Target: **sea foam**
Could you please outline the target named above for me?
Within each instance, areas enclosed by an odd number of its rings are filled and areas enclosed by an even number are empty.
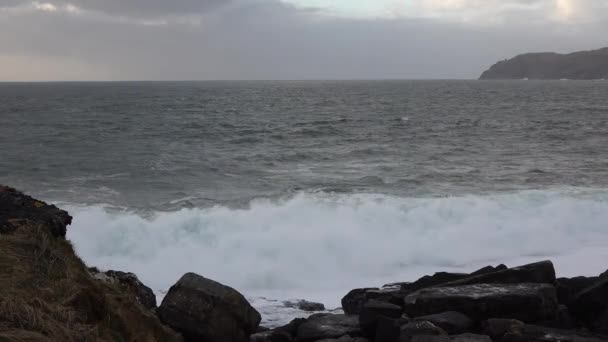
[[[78,253],[86,262],[104,269],[116,269],[134,272],[160,296],[185,272],[195,272],[234,287],[253,299],[263,297],[274,299],[302,298],[324,302],[328,307],[338,307],[340,299],[349,289],[362,286],[377,286],[390,282],[415,280],[419,276],[438,271],[469,271],[488,264],[507,263],[511,265],[552,258],[560,275],[598,274],[608,268],[608,228],[608,191],[566,191],[526,191],[498,195],[431,198],[405,198],[368,194],[339,195],[302,193],[280,200],[253,200],[246,209],[232,209],[220,206],[202,209],[185,209],[173,212],[158,212],[145,218],[128,211],[108,211],[102,207],[67,206],[75,220],[68,234]]]

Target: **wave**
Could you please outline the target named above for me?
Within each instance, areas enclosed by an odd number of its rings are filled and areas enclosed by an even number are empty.
[[[102,268],[132,271],[157,292],[168,289],[184,272],[193,271],[232,286],[250,296],[265,296],[271,298],[304,298],[338,306],[341,297],[351,288],[415,279],[419,276],[437,271],[470,271],[479,266],[504,262],[511,265],[548,258],[554,259],[560,275],[597,274],[606,269],[608,237],[608,191],[525,191],[501,195],[433,198],[406,198],[369,194],[299,193],[292,197],[279,200],[255,199],[243,210],[219,206],[203,209],[184,209],[173,212],[158,212],[145,217],[123,210],[108,210],[100,206],[67,206],[75,220],[68,234],[78,253],[87,262]]]

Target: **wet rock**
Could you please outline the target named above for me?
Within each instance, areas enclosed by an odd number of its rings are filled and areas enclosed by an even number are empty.
[[[373,341],[378,342],[397,342],[399,339],[401,327],[411,322],[407,316],[403,316],[397,319],[388,318],[381,316],[378,319],[376,329],[376,334]]]
[[[408,291],[412,292],[421,289],[439,285],[463,279],[467,278],[471,275],[464,273],[456,273],[442,272],[438,272],[430,276],[428,275],[421,278],[412,283],[401,283],[402,290]]]
[[[525,325],[517,330],[512,332],[508,332],[501,338],[494,341],[507,342],[602,342],[608,341],[608,337],[596,335],[582,331],[576,331],[550,328],[532,325]]]
[[[380,290],[377,288],[362,288],[358,289],[353,289],[346,295],[342,298],[341,303],[344,312],[349,315],[358,314],[360,313],[360,311],[364,304],[369,299],[367,293],[371,290]]]
[[[145,308],[150,310],[155,309],[157,305],[156,300],[156,296],[152,290],[141,282],[135,274],[131,273],[111,270],[105,272],[101,272],[96,268],[89,268],[89,271],[93,277],[99,280],[115,284],[119,284],[125,287],[129,292],[133,294],[138,302]]]
[[[517,320],[511,319],[489,319],[481,323],[482,330],[483,333],[489,336],[494,340],[499,340],[507,334],[516,334],[522,331],[522,330],[526,323]]]
[[[309,317],[307,321],[302,324],[298,327],[296,336],[298,341],[308,342],[325,339],[338,338],[347,335],[354,337],[361,335],[361,330],[359,326],[359,318],[355,315],[331,314],[316,314]]]
[[[281,331],[269,331],[253,334],[250,338],[250,342],[289,342],[293,341],[293,337],[289,334],[285,332]]]
[[[311,312],[319,311],[323,311],[326,309],[325,308],[324,304],[320,303],[311,302],[304,300],[298,300],[296,301],[284,301],[283,304],[285,307],[294,308],[304,311]]]
[[[193,273],[186,273],[177,283],[172,286],[158,309],[158,314],[163,322],[182,334],[187,341],[224,342],[224,341],[247,342],[252,334],[256,331],[261,319],[260,315],[239,292],[227,286]]]
[[[502,264],[499,265],[495,267],[494,267],[490,265],[482,268],[476,271],[471,273],[470,276],[474,276],[486,274],[500,271],[509,269],[506,265]]]
[[[543,261],[535,263],[507,269],[495,272],[482,274],[443,284],[440,286],[453,286],[479,284],[509,284],[532,283],[538,283],[553,284],[556,280],[554,267],[551,261]]]
[[[476,320],[486,319],[491,317],[520,319],[525,322],[535,322],[555,319],[558,307],[555,289],[552,285],[544,284],[478,284],[449,287],[437,287],[424,289],[408,295],[405,299],[405,314],[415,317],[439,313],[447,311],[458,311]]]
[[[12,188],[0,185],[0,234],[9,234],[13,232],[21,226],[30,225],[42,226],[50,232],[53,237],[65,238],[67,230],[67,226],[71,224],[72,218],[67,212],[47,203],[37,200],[18,191]]]
[[[364,304],[359,317],[360,326],[364,336],[371,338],[375,337],[378,320],[381,317],[391,318],[396,319],[401,317],[402,313],[402,308],[396,305],[375,300],[370,300]]]
[[[572,315],[578,320],[585,322],[591,322],[608,309],[608,279],[604,279],[578,293],[570,303],[568,307]]]
[[[346,314],[360,314],[361,309],[366,302],[371,299],[401,306],[403,305],[403,299],[410,291],[403,291],[400,286],[386,286],[381,289],[377,288],[368,288],[351,290],[342,300],[342,308]]]
[[[348,336],[343,336],[343,337],[336,339],[325,339],[317,341],[318,342],[369,342],[369,340],[365,338],[359,337],[355,337],[355,338]]]
[[[569,305],[571,301],[575,298],[575,296],[583,290],[590,287],[599,282],[600,277],[576,277],[572,278],[557,278],[555,285],[556,287],[558,300],[560,304]]]
[[[484,335],[466,334],[461,335],[445,336],[446,335],[430,336],[426,335],[420,336],[415,336],[412,338],[412,342],[493,342],[489,337]]]
[[[411,322],[401,327],[400,333],[399,342],[408,342],[412,341],[415,336],[427,336],[448,335],[445,331],[432,323],[427,321],[414,321],[416,322]]]
[[[446,331],[449,334],[461,334],[467,332],[474,322],[470,318],[463,314],[458,312],[452,311],[449,311],[437,314],[418,317],[414,318],[414,321],[427,321],[432,323]]]
[[[274,329],[274,331],[278,331],[285,332],[292,336],[292,337],[296,337],[299,326],[306,322],[308,320],[304,318],[295,318],[287,324],[283,326]]]
[[[565,305],[559,305],[557,315],[555,319],[536,323],[536,324],[541,326],[557,328],[566,329],[571,329],[575,328],[575,324],[574,319]]]

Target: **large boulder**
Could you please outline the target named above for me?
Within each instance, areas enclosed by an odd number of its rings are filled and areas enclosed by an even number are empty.
[[[553,319],[557,316],[558,307],[555,289],[552,285],[544,284],[483,284],[448,287],[436,287],[420,290],[407,296],[405,300],[405,313],[413,317],[435,314],[447,311],[457,311],[465,314],[475,320],[487,319],[492,317],[517,319],[527,322],[534,322]]]
[[[442,286],[453,286],[479,284],[509,284],[532,283],[537,283],[554,284],[556,279],[554,266],[551,261],[543,261],[535,263],[489,273],[485,273],[446,283],[439,285]]]
[[[364,304],[369,300],[375,300],[389,303],[401,306],[403,305],[403,299],[410,291],[403,291],[400,286],[387,286],[382,288],[364,288],[351,290],[346,296],[342,298],[342,308],[345,313],[351,315],[359,315]]]
[[[585,289],[580,292],[573,298],[568,307],[573,316],[578,320],[588,323],[594,321],[606,311],[608,310],[608,279],[603,279],[592,286]]]
[[[558,278],[555,283],[557,294],[558,300],[560,304],[569,305],[572,300],[576,297],[576,295],[585,289],[591,287],[600,281],[600,277],[580,277],[568,278]]]
[[[471,327],[474,323],[470,318],[463,314],[458,312],[452,311],[448,311],[437,314],[418,317],[414,318],[414,321],[426,321],[430,322],[443,329],[449,334],[461,334],[467,332]]]
[[[494,341],[503,342],[604,342],[608,341],[608,337],[597,335],[583,331],[565,330],[532,325],[523,325],[507,332],[501,337],[497,337],[493,338]]]
[[[324,339],[339,338],[348,335],[352,337],[356,337],[361,336],[361,330],[359,324],[359,318],[355,315],[331,314],[316,314],[309,317],[307,321],[300,325],[297,330],[297,341],[310,342]]]
[[[401,317],[402,313],[402,307],[392,304],[373,300],[369,300],[363,307],[359,316],[359,323],[364,336],[372,338],[376,336],[376,330],[379,318],[382,317],[397,319]]]
[[[248,342],[250,337],[256,330],[261,320],[261,316],[239,292],[227,286],[193,273],[187,273],[174,285],[170,289],[158,309],[158,314],[163,322],[184,335],[186,341],[222,342],[226,341],[241,342]]]
[[[401,327],[409,323],[411,321],[406,316],[396,319],[389,318],[382,316],[380,316],[377,321],[376,330],[374,341],[381,342],[397,342],[399,339]]]
[[[298,309],[304,311],[309,312],[322,311],[326,310],[324,304],[320,303],[312,302],[304,300],[297,300],[293,301],[289,300],[291,301],[284,301],[283,304],[285,307]]]
[[[435,336],[448,335],[445,331],[432,323],[427,321],[414,321],[416,322],[411,322],[402,326],[400,331],[399,342],[409,342],[413,340],[417,336]]]

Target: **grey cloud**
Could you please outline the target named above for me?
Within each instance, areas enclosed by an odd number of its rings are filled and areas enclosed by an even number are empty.
[[[199,13],[213,10],[228,4],[232,1],[230,0],[139,0],[75,0],[71,1],[64,1],[85,9],[104,12],[109,14],[124,15],[139,17],[154,16],[175,15]]]
[[[63,73],[67,79],[301,79],[388,78],[473,78],[495,61],[526,51],[566,51],[595,48],[605,42],[604,33],[608,27],[608,22],[597,22],[571,26],[549,21],[534,21],[531,13],[523,13],[507,18],[504,24],[483,27],[430,19],[382,19],[368,20],[329,17],[313,11],[302,10],[271,0],[235,0],[230,6],[218,7],[203,14],[199,26],[185,25],[145,26],[126,21],[93,20],[85,15],[37,12],[19,16],[5,16],[0,21],[0,56],[11,56],[58,72],[48,74],[55,78],[72,63],[78,72]],[[4,62],[0,67],[0,79],[5,73],[2,68],[12,68]],[[20,62],[17,68],[26,68]]]

